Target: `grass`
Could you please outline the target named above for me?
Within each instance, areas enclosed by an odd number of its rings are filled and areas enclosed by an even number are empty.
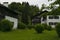
[[[16,31],[6,32],[0,32],[0,40],[60,40],[57,36],[56,32],[54,30],[52,31],[47,31],[45,30],[42,34],[38,34],[33,30],[14,30]]]

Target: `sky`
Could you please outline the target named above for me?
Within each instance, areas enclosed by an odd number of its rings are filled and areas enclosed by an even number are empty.
[[[35,5],[39,7],[40,9],[42,4],[46,4],[47,6],[51,3],[55,1],[55,0],[48,2],[48,0],[0,0],[0,3],[7,2],[11,3],[12,2],[21,2],[19,3],[25,2],[29,2],[30,5]]]

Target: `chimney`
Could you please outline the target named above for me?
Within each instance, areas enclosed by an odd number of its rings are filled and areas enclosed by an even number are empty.
[[[7,7],[8,7],[8,2],[3,2],[3,5]]]

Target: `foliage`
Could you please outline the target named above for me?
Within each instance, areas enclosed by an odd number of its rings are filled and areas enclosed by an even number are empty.
[[[8,7],[13,10],[15,11],[19,10],[20,7],[18,6],[21,6],[21,3],[12,2],[11,5],[10,3]]]
[[[51,31],[52,29],[52,28],[49,24],[47,27],[47,30]]]
[[[30,29],[34,28],[34,25],[29,25],[31,24],[27,25],[27,28]]]
[[[52,30],[52,27],[51,26],[46,24],[41,24],[43,25],[45,30],[50,30],[48,31]]]
[[[37,26],[35,27],[35,31],[38,33],[42,33],[44,30],[44,28],[42,24],[38,24],[34,26]]]
[[[26,25],[24,23],[20,22],[18,24],[18,29],[25,29],[26,27]]]
[[[6,31],[11,31],[13,26],[13,25],[10,21],[3,19],[0,23],[0,30],[5,32]]]
[[[59,37],[60,37],[60,24],[59,22],[56,26],[56,31]]]
[[[9,3],[9,8],[17,12],[21,14],[20,16],[19,14],[19,18],[21,15],[21,22],[26,23],[24,24],[29,24],[29,20],[31,20],[32,22],[31,17],[37,13],[38,11],[39,13],[39,8],[37,6],[29,5],[29,3],[27,2],[22,2],[22,5],[21,3],[13,2],[10,4]],[[30,19],[28,17],[29,15]],[[21,12],[22,13],[20,13],[20,12]]]
[[[44,5],[43,3],[40,11],[43,11],[46,7],[45,3]]]
[[[54,2],[50,4],[51,8],[52,11],[48,14],[59,15],[60,15],[59,13],[60,11],[60,0],[55,0]],[[52,0],[52,1],[53,1],[54,0]]]
[[[44,27],[44,29],[47,29],[47,24],[42,24]]]
[[[59,4],[60,6],[60,0],[55,0],[55,2],[51,3],[54,5]]]

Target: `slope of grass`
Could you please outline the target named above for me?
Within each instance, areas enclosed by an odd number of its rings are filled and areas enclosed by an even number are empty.
[[[17,31],[5,32],[0,32],[0,40],[60,40],[57,36],[56,32],[54,30],[52,31],[45,31],[41,34],[37,34],[34,30],[15,30]]]

